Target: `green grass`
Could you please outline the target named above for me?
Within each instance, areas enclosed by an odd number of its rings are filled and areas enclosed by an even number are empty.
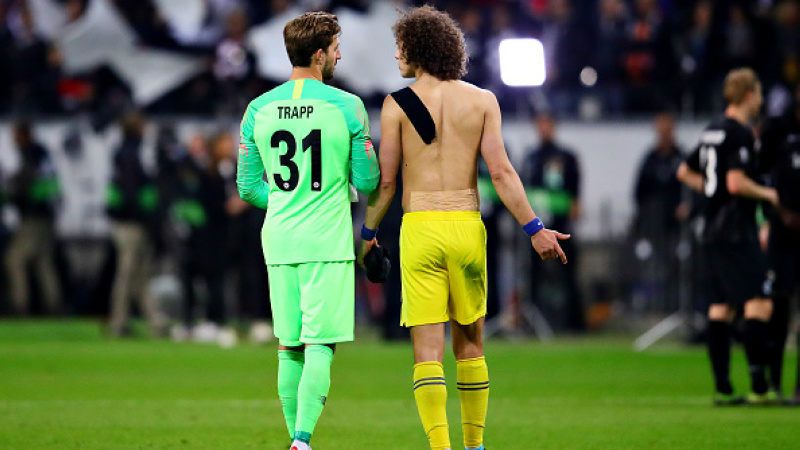
[[[286,450],[287,439],[275,390],[275,347],[243,345],[229,351],[212,346],[142,340],[112,341],[100,338],[98,325],[85,322],[0,322],[0,449],[28,450],[45,449],[245,449]],[[710,372],[702,349],[663,345],[645,353],[633,353],[627,340],[587,338],[556,341],[550,344],[492,342],[487,347],[492,386],[486,442],[491,450],[540,449],[800,449],[800,409],[774,408],[715,408],[710,406]],[[367,341],[340,347],[334,363],[332,392],[313,441],[317,450],[424,449],[427,445],[418,420],[410,387],[411,347]],[[445,362],[450,396],[449,411],[454,448],[459,448],[460,430],[452,356]],[[733,363],[738,387],[746,387],[744,361],[738,352]]]

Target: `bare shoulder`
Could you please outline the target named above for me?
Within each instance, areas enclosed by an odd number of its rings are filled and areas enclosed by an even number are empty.
[[[396,101],[391,95],[387,95],[384,100],[381,111],[381,115],[384,117],[394,117],[398,116],[401,112],[401,108]]]
[[[475,85],[462,80],[457,82],[457,88],[462,91],[466,98],[474,99],[482,108],[488,109],[498,102],[493,92],[487,89],[481,88]]]

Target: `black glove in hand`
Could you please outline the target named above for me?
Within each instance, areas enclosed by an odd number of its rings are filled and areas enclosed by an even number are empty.
[[[389,251],[384,247],[375,245],[371,249],[364,257],[364,266],[366,270],[367,278],[374,283],[384,283],[386,280],[391,269],[391,263],[389,259]]]

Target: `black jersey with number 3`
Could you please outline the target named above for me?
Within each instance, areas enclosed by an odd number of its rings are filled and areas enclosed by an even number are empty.
[[[757,202],[753,199],[731,195],[727,188],[727,173],[732,170],[742,170],[749,178],[755,178],[757,170],[754,137],[750,128],[733,119],[727,117],[715,121],[702,132],[698,146],[686,161],[689,168],[702,174],[704,178],[703,193],[709,200],[704,211],[705,225],[703,237],[706,242],[740,242],[757,240],[757,230],[755,215]]]

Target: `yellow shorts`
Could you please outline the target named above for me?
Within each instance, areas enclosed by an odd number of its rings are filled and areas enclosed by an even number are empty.
[[[446,322],[452,319],[462,324],[471,324],[486,314],[487,271],[486,264],[486,231],[478,211],[423,211],[404,214],[400,235],[400,259],[402,283],[402,298],[401,325],[409,327],[419,325]]]

